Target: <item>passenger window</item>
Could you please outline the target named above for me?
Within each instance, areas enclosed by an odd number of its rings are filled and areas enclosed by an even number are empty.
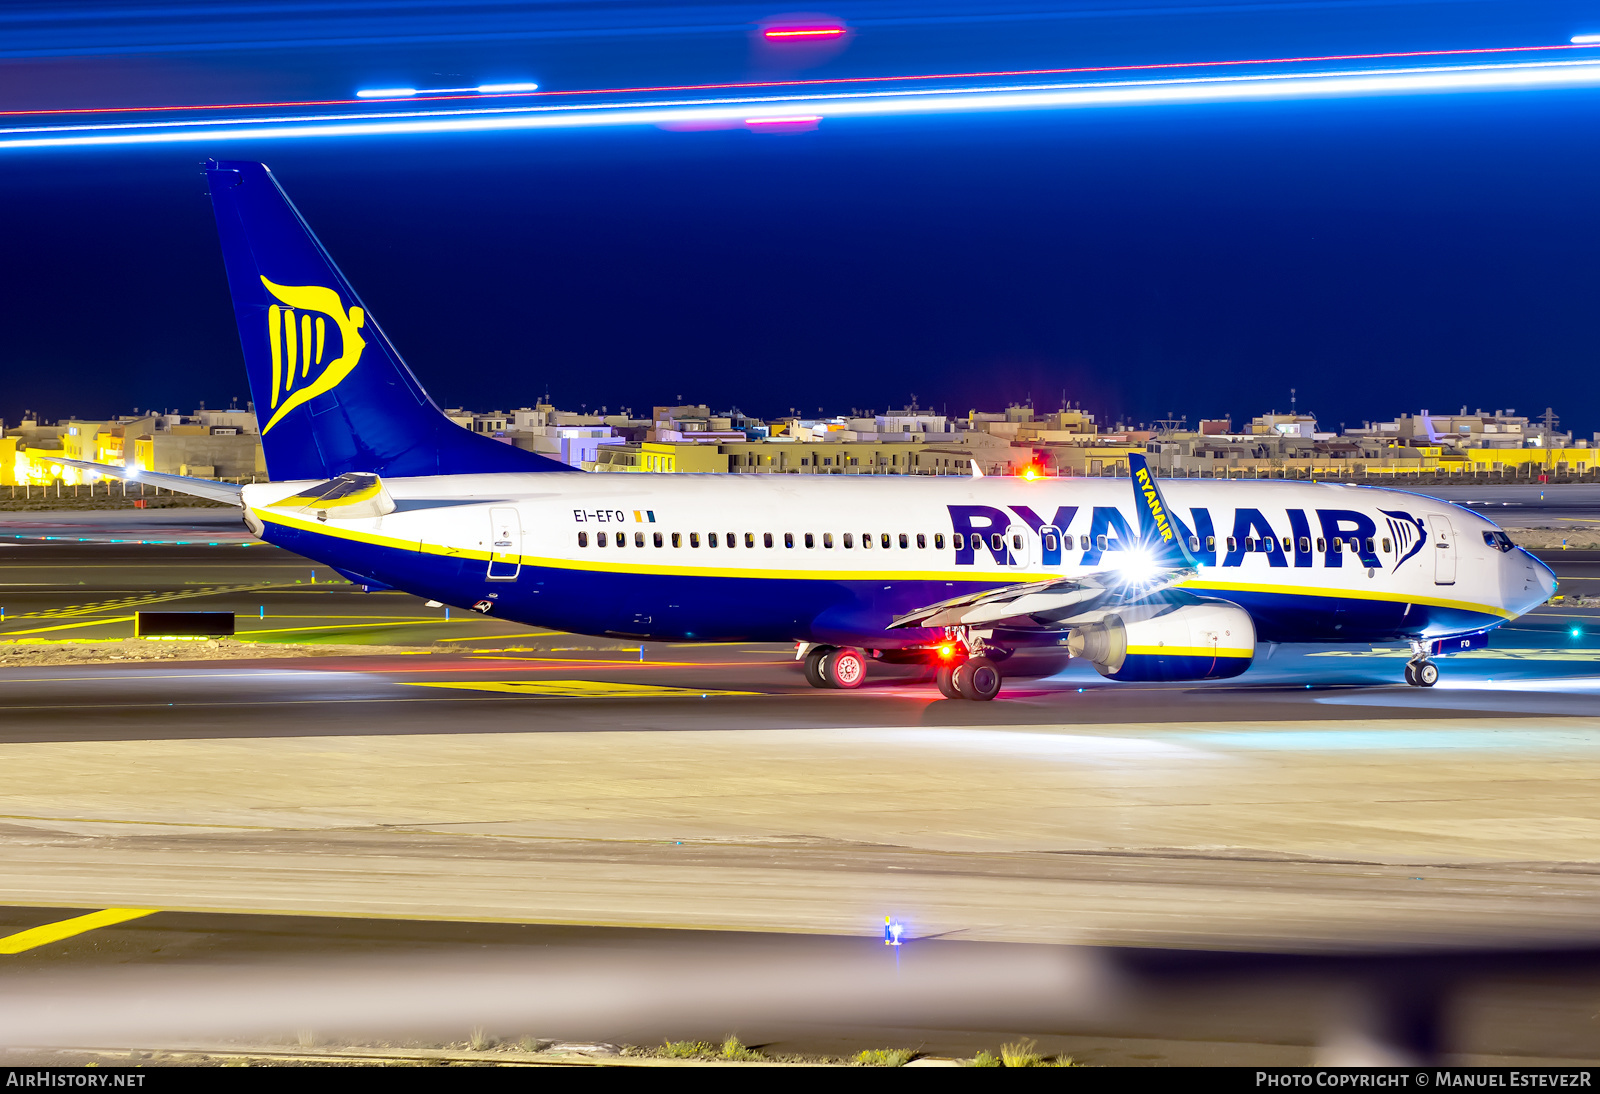
[[[724,541],[726,548],[737,548],[737,535],[734,533],[726,533],[724,537]]]
[[[615,547],[626,547],[627,543],[627,533],[615,533],[614,538]]]
[[[682,544],[682,537],[680,533],[673,533],[671,536],[671,543],[674,548],[681,548]]]
[[[707,533],[707,543],[708,547],[715,548],[719,546],[718,537],[718,533]]]
[[[890,533],[883,533],[880,540],[881,546],[886,549],[888,549],[892,546]],[[902,542],[901,546],[905,546],[904,542]],[[903,541],[905,537],[901,536],[902,541]]]
[[[1311,552],[1311,542],[1309,537],[1300,537],[1299,542],[1299,550],[1302,554]]]
[[[823,547],[826,549],[830,549],[834,546],[832,533],[823,533]]]
[[[1192,552],[1197,552],[1200,548],[1200,538],[1192,534],[1189,538],[1189,547]]]
[[[795,546],[795,538],[793,533],[784,533],[784,546],[791,549]]]
[[[934,547],[938,550],[943,550],[945,546],[945,536],[941,533],[934,534]]]
[[[1096,537],[1096,547],[1103,552],[1108,549],[1108,537],[1102,534]]]
[[[1214,553],[1216,549],[1216,536],[1206,536],[1206,550],[1211,553]]]
[[[588,536],[586,532],[579,531],[578,536],[578,545],[581,547],[588,547]]]
[[[965,546],[965,539],[963,534],[959,533],[953,533],[952,538],[953,548],[957,551],[962,551]]]
[[[1012,539],[1014,549],[1020,551],[1023,546],[1023,540],[1021,534],[1013,534]]]
[[[1233,553],[1237,551],[1237,541],[1235,537],[1227,537],[1226,542],[1226,548],[1229,553]]]
[[[804,536],[804,546],[808,549],[814,549],[815,545],[814,534],[810,533],[806,533]]]
[[[1080,550],[1087,551],[1090,549],[1090,537],[1086,534],[1082,534],[1080,537]]]
[[[1058,550],[1058,539],[1056,535],[1052,534],[1047,534],[1043,536],[1043,547],[1045,551],[1052,552]]]
[[[1283,537],[1282,542],[1283,549],[1285,553],[1292,551],[1293,547],[1293,543],[1291,537]]]
[[[844,533],[842,536],[842,546],[847,549],[853,548],[853,535],[849,533]]]
[[[634,535],[634,546],[641,548],[645,546],[645,537],[643,532],[636,532]]]
[[[763,533],[763,543],[766,548],[772,548],[774,544],[773,534],[769,533]]]
[[[663,547],[664,543],[664,537],[662,532],[655,532],[653,535],[653,541],[654,547],[659,548]]]
[[[1374,540],[1370,537],[1365,540],[1365,547],[1366,553],[1370,555],[1374,553]]]
[[[746,548],[755,548],[755,537],[753,533],[748,532],[744,534],[744,539]]]
[[[689,533],[689,543],[691,548],[698,548],[701,546],[699,533]]]
[[[596,533],[596,542],[598,547],[603,547],[607,546],[607,533],[603,532]]]
[[[1333,549],[1335,553],[1343,553],[1344,542],[1342,538],[1337,538],[1332,541]]]
[[[870,549],[873,545],[873,537],[869,532],[861,535],[861,544],[864,549]]]
[[[1256,541],[1254,537],[1245,537],[1244,542],[1244,548],[1246,553],[1253,553],[1256,549]]]
[[[1326,551],[1326,545],[1324,537],[1318,537],[1316,540],[1316,550],[1320,553]]]
[[[1383,553],[1391,553],[1392,547],[1391,539],[1384,537],[1381,542],[1382,549]]]
[[[1359,553],[1360,549],[1360,540],[1356,537],[1352,536],[1349,540],[1349,550],[1353,553]]]
[[[990,533],[990,540],[991,549],[998,554],[1004,552],[1005,548],[1004,537],[998,533]]]
[[[1276,544],[1275,538],[1262,538],[1259,542],[1261,550],[1265,553],[1271,554]]]
[[[926,549],[926,534],[916,534],[916,544],[918,549]]]

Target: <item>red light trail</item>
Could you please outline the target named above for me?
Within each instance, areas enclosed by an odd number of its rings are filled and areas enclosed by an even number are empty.
[[[589,96],[858,85],[1036,76],[1146,72],[1351,61],[1499,55],[1517,53],[1598,49],[1600,43],[1562,44],[1536,46],[1407,51],[1376,53],[1118,65],[900,75],[622,87],[525,92],[459,94],[409,97],[406,103],[517,98],[559,98]],[[391,100],[345,99],[126,107],[102,107],[0,110],[0,117],[133,114],[370,105],[376,103],[392,106]]]

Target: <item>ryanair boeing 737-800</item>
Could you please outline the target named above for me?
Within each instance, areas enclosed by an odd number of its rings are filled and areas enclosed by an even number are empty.
[[[1110,680],[1204,680],[1238,676],[1251,664],[1258,642],[1409,642],[1406,682],[1428,687],[1438,679],[1437,654],[1482,647],[1490,630],[1548,600],[1555,575],[1479,514],[1414,493],[1352,486],[1279,482],[1156,481],[1135,453],[1129,480],[767,475],[587,474],[454,425],[425,393],[265,166],[256,162],[210,162],[206,169],[271,482],[239,486],[87,463],[74,465],[236,503],[255,536],[327,565],[369,589],[391,588],[509,620],[568,632],[663,641],[795,642],[812,685],[852,689],[864,681],[869,660],[933,663],[944,695],[985,701],[998,695],[1008,659],[1022,649],[1084,659]]]

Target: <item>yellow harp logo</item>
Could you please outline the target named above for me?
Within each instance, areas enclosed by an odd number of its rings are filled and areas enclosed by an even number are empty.
[[[355,305],[346,312],[336,291],[320,286],[280,286],[261,276],[262,285],[284,306],[274,304],[268,308],[268,333],[272,362],[271,417],[261,432],[267,433],[291,410],[335,388],[356,367],[366,343],[358,332],[364,323],[363,309]],[[329,320],[337,328],[340,356],[324,365]],[[310,376],[313,366],[321,370],[313,380]]]

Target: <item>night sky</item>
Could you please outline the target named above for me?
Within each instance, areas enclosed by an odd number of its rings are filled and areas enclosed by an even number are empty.
[[[1052,410],[1064,396],[1109,420],[1252,415],[1289,406],[1289,389],[1330,428],[1427,408],[1554,409],[1584,437],[1600,427],[1600,90],[1423,96],[1196,107],[1139,107],[914,119],[830,120],[811,133],[612,131],[243,143],[133,150],[0,152],[5,292],[0,298],[0,416],[106,415],[154,406],[224,405],[247,390],[209,204],[197,165],[206,155],[267,161],[437,402],[483,408],[529,405],[546,390],[563,407],[639,408],[681,399],[767,415],[923,403],[958,413],[1028,398]],[[310,3],[285,17],[270,5],[18,4],[1,12],[0,105],[12,109],[346,96],[360,86],[525,78],[563,89],[779,75],[860,75],[1554,43],[1600,28],[1600,4],[1560,3],[940,3],[834,3],[855,37],[832,59],[773,57],[751,47],[751,24],[782,9],[738,4],[426,4]]]

